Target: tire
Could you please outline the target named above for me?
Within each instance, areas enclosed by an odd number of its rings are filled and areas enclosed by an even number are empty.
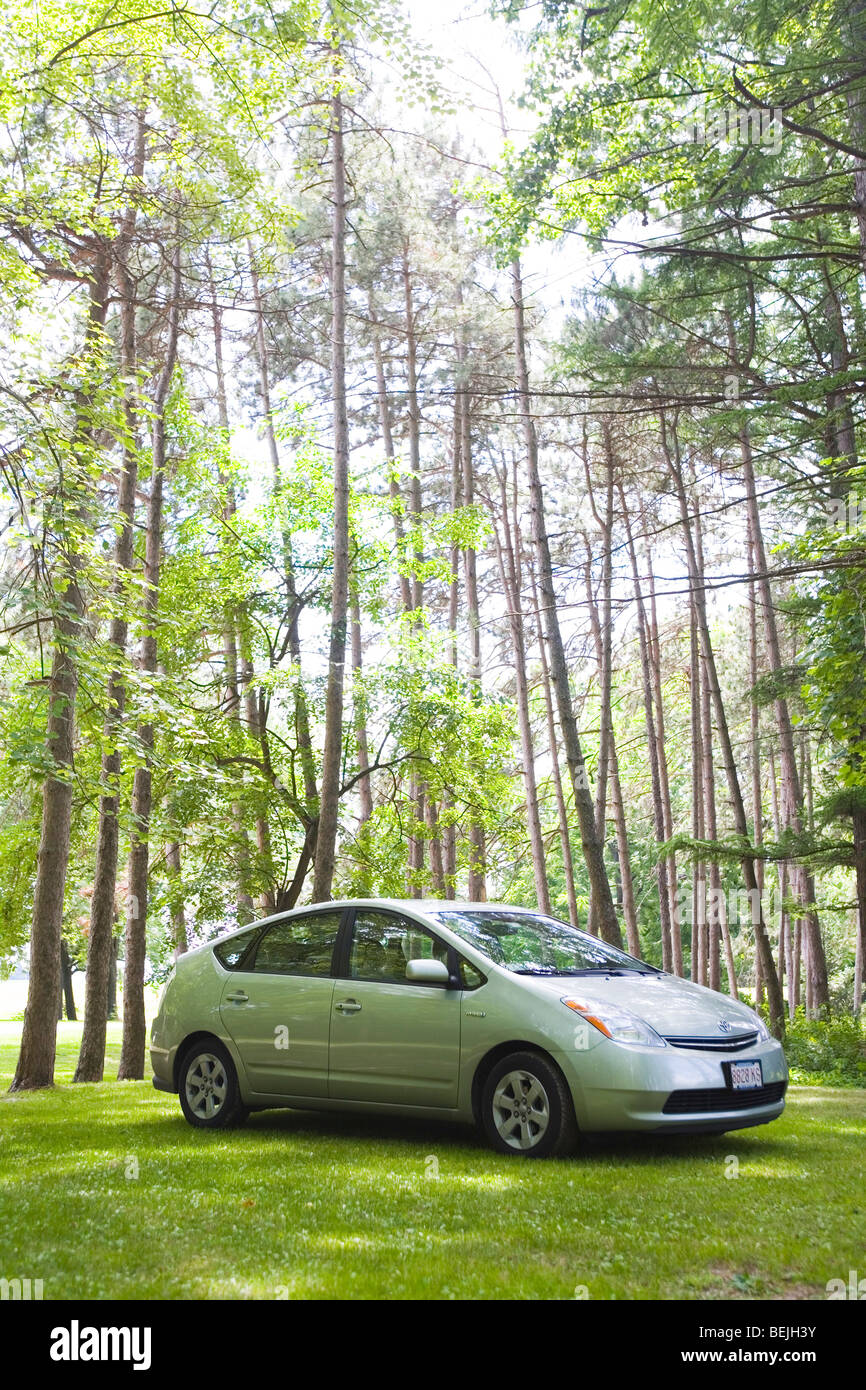
[[[576,1146],[578,1134],[572,1099],[564,1079],[556,1067],[539,1054],[531,1052],[515,1052],[503,1058],[493,1067],[483,1087],[481,1101],[481,1126],[489,1144],[500,1153],[527,1158],[555,1157],[570,1153]]]
[[[237,1073],[231,1058],[224,1046],[216,1040],[205,1039],[192,1046],[184,1056],[179,1070],[178,1087],[180,1102],[184,1116],[191,1125],[198,1128],[221,1129],[242,1124],[250,1112],[241,1100]]]

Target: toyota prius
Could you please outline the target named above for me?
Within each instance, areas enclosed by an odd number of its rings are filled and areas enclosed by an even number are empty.
[[[283,1107],[447,1119],[475,1124],[494,1148],[506,1154],[539,1157],[569,1153],[581,1134],[622,1131],[668,1134],[715,1134],[768,1122],[782,1114],[788,1075],[784,1052],[757,1014],[739,1001],[670,975],[548,915],[506,905],[413,900],[353,900],[282,912],[193,949],[176,960],[152,1026],[150,1052],[156,1088],[177,1094],[186,1119],[195,1127],[220,1128],[239,1123],[253,1110]]]

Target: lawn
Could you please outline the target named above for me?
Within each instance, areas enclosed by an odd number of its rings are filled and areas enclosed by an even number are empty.
[[[795,1087],[782,1120],[755,1130],[685,1141],[594,1140],[584,1154],[559,1162],[508,1160],[484,1148],[471,1131],[446,1126],[274,1110],[253,1115],[244,1128],[224,1134],[194,1131],[183,1121],[176,1098],[155,1092],[148,1082],[71,1086],[81,1025],[61,1024],[57,1089],[8,1097],[21,1024],[0,1023],[0,1181],[1,1277],[43,1278],[45,1298],[354,1298],[824,1299],[827,1280],[866,1270],[866,1091]],[[111,1024],[108,1062],[119,1055],[119,1025]]]

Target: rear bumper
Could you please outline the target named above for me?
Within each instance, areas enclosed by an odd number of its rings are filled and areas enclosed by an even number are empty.
[[[154,1088],[160,1091],[172,1094],[176,1094],[176,1088],[170,1083],[162,1078],[157,1076],[152,1076],[152,1084]]]

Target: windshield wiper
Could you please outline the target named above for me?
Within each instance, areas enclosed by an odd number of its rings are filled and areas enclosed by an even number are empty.
[[[603,973],[607,975],[622,975],[631,974],[648,975],[656,972],[649,970],[641,970],[636,967],[608,966],[577,967],[561,969],[551,966],[539,965],[535,966],[525,965],[520,967],[505,966],[514,974],[530,976],[539,975],[566,977]]]
[[[557,972],[564,975],[578,975],[598,973],[604,973],[608,975],[623,975],[635,973],[642,975],[648,975],[655,972],[648,970],[642,970],[635,967],[613,966],[593,966],[589,967],[574,968]]]

